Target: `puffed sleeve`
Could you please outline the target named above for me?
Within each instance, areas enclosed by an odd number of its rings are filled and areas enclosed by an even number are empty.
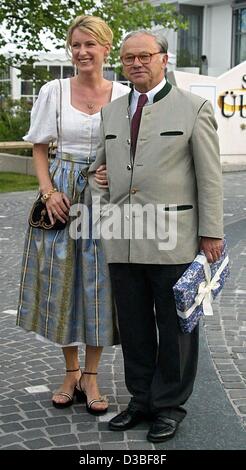
[[[56,139],[57,137],[57,80],[52,81],[47,83],[41,87],[38,97],[32,109],[31,114],[31,120],[30,127],[28,133],[22,139],[33,143],[44,143],[46,144]]]

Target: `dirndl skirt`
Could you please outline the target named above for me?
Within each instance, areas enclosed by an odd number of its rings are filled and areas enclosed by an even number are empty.
[[[88,238],[71,238],[69,228],[71,222],[70,217],[65,229],[59,231],[51,230],[45,230],[29,227],[25,239],[20,288],[19,303],[17,313],[17,325],[28,331],[32,331],[53,342],[62,345],[68,345],[72,343],[83,343],[93,346],[110,346],[119,343],[115,306],[112,294],[108,268],[100,239],[92,239],[91,230]],[[58,154],[50,166],[50,173],[54,186],[60,191],[66,193],[72,204],[81,203],[88,208],[90,221],[92,212],[92,198],[86,175],[89,167],[88,162],[70,154]]]

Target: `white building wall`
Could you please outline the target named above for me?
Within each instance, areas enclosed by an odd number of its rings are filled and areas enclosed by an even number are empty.
[[[205,30],[203,40],[203,53],[208,57],[208,75],[213,76],[217,76],[229,70],[231,66],[231,57],[232,25],[232,9],[230,5],[208,6],[204,9],[204,24]]]
[[[176,56],[177,46],[177,32],[176,32],[173,30],[167,29],[163,29],[163,32],[168,42],[168,52],[170,52]]]
[[[203,6],[204,8],[203,27],[202,54],[207,56],[208,60],[208,75],[213,76],[218,76],[230,69],[231,65],[232,32],[232,13],[231,0],[207,0],[203,1],[191,0],[183,0],[179,1],[173,0],[151,0],[152,5],[157,5],[161,3],[174,3],[185,4],[193,6]],[[177,34],[173,31],[165,31],[166,34],[169,40],[169,49],[172,53],[177,54]]]

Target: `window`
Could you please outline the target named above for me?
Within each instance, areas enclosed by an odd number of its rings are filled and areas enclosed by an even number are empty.
[[[26,98],[26,100],[33,103],[37,97],[41,86],[49,80],[52,80],[60,78],[66,78],[74,76],[74,66],[52,65],[34,65],[35,70],[37,71],[38,78],[35,83],[29,71],[28,75],[23,67],[23,72],[21,76],[21,97]]]
[[[202,50],[202,31],[203,11],[203,7],[183,5],[179,5],[179,13],[184,16],[185,20],[188,20],[188,30],[180,30],[178,33],[177,62],[177,67],[196,67],[200,65],[200,61]]]
[[[62,78],[66,78],[73,77],[74,75],[74,67],[72,66],[63,66],[63,71]]]
[[[234,5],[233,26],[233,39],[234,43],[233,52],[233,56],[232,61],[234,66],[246,60],[246,3],[241,3],[237,5]]]
[[[52,80],[55,79],[61,78],[61,67],[59,66],[49,66],[49,72]]]
[[[0,70],[0,93],[1,97],[2,95],[6,96],[11,95],[11,86],[10,71],[10,67],[8,66],[3,66]]]
[[[33,71],[32,67],[27,66],[23,65],[21,72],[21,98],[25,98],[28,102],[33,103],[35,99],[38,94],[40,88],[47,80],[47,66],[43,65],[34,65],[34,68],[37,73],[36,81],[34,81]]]

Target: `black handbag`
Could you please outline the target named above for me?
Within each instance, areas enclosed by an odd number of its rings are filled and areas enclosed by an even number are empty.
[[[34,203],[29,216],[29,225],[32,227],[47,230],[61,230],[65,228],[66,224],[66,222],[64,223],[59,220],[56,220],[54,224],[51,224],[48,213],[45,202],[44,204],[41,199],[42,195],[40,194],[37,199]]]

